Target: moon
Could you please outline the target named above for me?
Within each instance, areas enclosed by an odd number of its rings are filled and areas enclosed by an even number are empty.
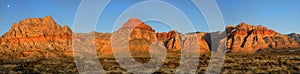
[[[11,5],[7,5],[8,9],[10,6]]]

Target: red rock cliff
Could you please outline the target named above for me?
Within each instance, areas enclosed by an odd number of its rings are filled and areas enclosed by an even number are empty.
[[[299,44],[295,41],[293,40],[289,37],[276,32],[260,25],[259,26],[255,26],[244,23],[240,23],[240,24],[234,27],[232,26],[228,26],[227,29],[228,38],[227,47],[229,50],[229,52],[233,52],[248,53],[253,53],[259,51],[257,50],[272,49],[283,49],[298,48],[299,46]]]
[[[6,33],[2,36],[1,41],[1,45],[0,49],[4,49],[0,51],[0,52],[3,57],[2,58],[12,59],[12,58],[33,57],[57,57],[62,56],[69,55],[71,47],[72,32],[70,28],[66,26],[61,27],[60,25],[56,23],[52,17],[48,16],[47,16],[43,18],[28,18],[18,23],[13,24],[12,28]],[[7,55],[11,55],[14,54],[14,56],[9,56]]]

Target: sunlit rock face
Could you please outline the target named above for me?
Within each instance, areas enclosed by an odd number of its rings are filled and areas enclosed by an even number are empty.
[[[0,48],[1,58],[13,59],[16,58],[37,57],[62,57],[71,55],[71,45],[72,33],[71,29],[67,26],[65,26],[61,27],[60,25],[56,23],[52,17],[48,16],[47,16],[43,18],[28,18],[18,23],[13,24],[13,25],[9,31],[2,36],[1,40],[1,44]]]
[[[289,37],[276,32],[260,25],[259,26],[255,26],[244,23],[240,23],[239,25],[235,26],[229,26],[225,29],[227,29],[228,38],[227,47],[229,49],[228,52],[232,52],[247,53],[253,53],[259,50],[270,49],[285,49],[298,48],[299,46],[299,44],[294,40]]]

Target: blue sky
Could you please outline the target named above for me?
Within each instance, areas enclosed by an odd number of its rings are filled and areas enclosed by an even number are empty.
[[[245,22],[249,24],[258,25],[262,25],[268,27],[277,31],[285,34],[293,32],[300,33],[300,4],[300,0],[216,0],[224,19],[226,25],[236,25],[241,22]],[[8,31],[13,23],[16,23],[27,18],[43,17],[49,15],[53,17],[58,24],[63,25],[68,25],[72,27],[77,10],[80,4],[81,0],[28,0],[0,0],[0,35]],[[104,11],[100,17],[97,26],[97,31],[102,32],[111,32],[114,24],[118,17],[121,13],[132,5],[141,1],[137,0],[112,0],[104,10]],[[208,27],[204,19],[199,11],[196,7],[191,1],[187,0],[163,0],[181,10],[190,20],[193,25],[197,31],[209,31]],[[147,23],[153,27],[157,32],[168,31],[172,29],[161,22],[152,22],[150,21],[145,23]]]

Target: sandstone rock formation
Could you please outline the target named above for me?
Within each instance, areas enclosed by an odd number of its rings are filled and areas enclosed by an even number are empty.
[[[173,30],[174,31],[171,31],[167,33],[166,32],[160,33],[156,33],[156,35],[159,41],[164,42],[164,46],[165,45],[167,49],[177,51],[181,49],[181,42],[179,33],[177,31]]]
[[[112,46],[114,47],[113,50],[118,50],[118,52],[122,52],[127,49],[126,47],[127,45],[132,55],[140,56],[149,55],[149,52],[148,52],[151,45],[152,44],[157,41],[156,35],[154,30],[149,26],[144,23],[140,20],[135,18],[131,18],[118,30],[112,34]]]
[[[43,57],[47,58],[60,57],[68,57],[73,56],[72,41],[77,42],[83,45],[83,47],[94,49],[95,48],[98,56],[110,56],[114,55],[113,50],[119,50],[116,52],[123,52],[128,49],[125,48],[127,45],[129,49],[132,56],[149,56],[149,49],[155,49],[152,51],[158,54],[164,49],[176,52],[182,50],[195,53],[210,53],[210,51],[216,51],[236,53],[253,53],[259,51],[263,51],[269,49],[285,49],[298,48],[300,47],[299,42],[299,35],[295,34],[283,35],[260,25],[261,26],[255,26],[244,23],[240,23],[239,25],[235,26],[227,26],[226,31],[222,32],[212,32],[208,33],[204,32],[198,32],[192,33],[182,34],[174,30],[168,32],[156,33],[154,29],[140,20],[135,18],[129,19],[120,29],[115,32],[111,33],[103,33],[93,32],[87,33],[73,33],[68,26],[61,26],[55,22],[53,18],[49,16],[42,18],[29,18],[18,23],[13,24],[12,28],[0,38],[0,59],[17,59],[26,58]],[[96,38],[89,38],[93,41],[83,40],[90,35],[94,35]],[[80,49],[88,52],[90,50]],[[77,35],[73,37],[74,34]],[[199,52],[195,52],[199,50]]]
[[[125,28],[130,29],[141,29],[150,31],[154,32],[156,31],[151,28],[153,27],[151,27],[140,20],[136,18],[131,18],[120,28],[123,29],[127,29]]]
[[[2,36],[1,41],[0,52],[1,58],[6,59],[22,58],[29,57],[64,57],[68,55],[70,55],[71,51],[70,52],[71,46],[72,32],[70,28],[67,26],[62,27],[58,24],[54,22],[53,18],[49,16],[47,16],[43,18],[28,18],[18,23],[13,24],[12,28],[6,33]]]
[[[95,32],[95,45],[98,52],[96,53],[99,55],[106,56],[111,55],[113,51],[112,52],[111,41],[111,33],[101,33]]]
[[[208,33],[200,32],[198,32],[196,33],[185,34],[181,36],[182,40],[182,50],[186,50],[190,52],[195,52],[199,50],[200,51],[196,53],[209,53],[210,51],[210,49],[208,43],[205,39],[205,38]]]
[[[299,44],[295,41],[290,38],[291,37],[285,36],[283,35],[267,28],[260,25],[258,26],[249,25],[245,23],[240,23],[240,24],[234,27],[232,26],[226,27],[228,36],[227,48],[229,49],[228,52],[232,52],[247,53],[253,53],[259,50],[270,49],[285,49],[298,48],[299,46]]]
[[[165,47],[169,50],[174,51],[178,51],[182,49],[187,49],[191,52],[195,51],[196,50],[200,50],[200,53],[206,53],[210,52],[208,44],[205,39],[207,34],[208,33],[201,32],[185,34],[178,33],[176,30],[173,30],[169,32],[157,33],[156,33],[158,41],[164,42]],[[192,50],[193,49],[195,50]]]

